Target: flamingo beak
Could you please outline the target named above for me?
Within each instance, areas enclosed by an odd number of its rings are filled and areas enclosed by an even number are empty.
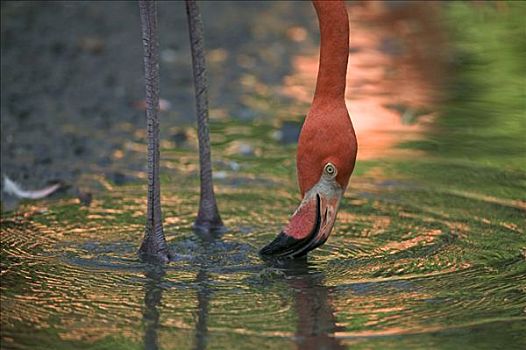
[[[332,179],[325,179],[323,178],[306,194],[300,205],[291,218],[288,225],[284,228],[272,242],[260,250],[260,254],[264,257],[285,258],[295,258],[304,256],[310,251],[324,244],[330,234],[335,221],[339,205],[343,192],[340,186]]]

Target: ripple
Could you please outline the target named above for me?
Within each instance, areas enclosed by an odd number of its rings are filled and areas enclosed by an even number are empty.
[[[419,208],[379,197],[362,199],[356,207],[343,207],[344,216],[328,242],[307,259],[272,265],[259,259],[258,248],[279,228],[275,221],[275,211],[269,201],[260,213],[248,212],[230,222],[230,231],[219,237],[198,236],[189,228],[194,216],[190,208],[183,209],[187,214],[169,220],[165,231],[175,259],[163,268],[138,261],[136,251],[143,234],[143,226],[128,212],[141,211],[141,202],[132,200],[139,195],[128,188],[87,209],[71,208],[70,202],[29,218],[2,220],[2,336],[19,342],[30,330],[41,343],[51,345],[57,341],[96,343],[108,341],[128,341],[131,346],[152,341],[170,341],[190,347],[203,339],[216,339],[222,344],[229,344],[232,339],[251,337],[269,345],[297,343],[313,340],[312,334],[321,334],[338,346],[362,339],[401,336],[419,337],[481,327],[498,322],[512,325],[524,319],[526,307],[526,269],[523,255],[508,249],[493,250],[491,255],[480,242],[485,236],[484,223],[467,225],[449,217],[431,214],[429,208]],[[175,207],[191,205],[175,195],[167,194],[176,197],[169,201],[166,212],[177,212]],[[247,205],[234,195],[228,203],[233,207]],[[115,210],[111,207],[125,202],[126,210]],[[58,340],[48,334],[52,329]]]

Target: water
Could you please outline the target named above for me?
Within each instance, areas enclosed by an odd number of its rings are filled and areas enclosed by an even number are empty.
[[[524,348],[526,344],[526,239],[524,230],[526,181],[520,127],[524,128],[524,105],[504,104],[495,109],[486,109],[496,77],[487,77],[483,98],[455,99],[455,94],[433,107],[443,82],[436,81],[415,100],[394,94],[367,92],[362,84],[353,83],[363,94],[349,101],[356,115],[358,138],[364,140],[358,165],[338,215],[338,221],[328,242],[306,259],[285,264],[264,263],[256,251],[275,236],[299,202],[294,167],[295,147],[279,141],[280,127],[275,121],[216,120],[211,124],[218,203],[228,231],[220,236],[200,236],[191,230],[198,204],[197,159],[192,136],[183,148],[164,140],[162,154],[162,198],[166,237],[176,257],[166,268],[138,262],[136,252],[142,237],[146,205],[144,173],[134,174],[143,179],[122,185],[91,175],[106,187],[85,207],[76,197],[24,203],[16,212],[2,215],[1,266],[1,348],[28,349],[200,349],[245,348],[358,349],[418,348],[471,349]],[[443,10],[451,22],[461,15],[467,23],[473,20],[482,32],[501,27],[512,15],[478,12],[461,3]],[[399,114],[386,129],[359,123],[371,115],[362,113],[373,98],[388,98],[376,103],[385,118],[390,118],[394,105]],[[467,60],[452,83],[481,84],[478,74],[488,68]],[[488,125],[469,122],[477,112],[500,122]],[[132,139],[129,147],[145,157],[143,144]],[[387,56],[397,54],[392,43],[382,46]],[[440,114],[435,129],[425,125],[435,114]],[[509,140],[484,144],[485,139],[498,140],[504,133]],[[466,53],[479,58],[475,45]],[[454,37],[453,47],[462,44],[462,37]],[[302,68],[297,66],[296,78],[301,80]],[[497,79],[516,81],[504,74]],[[303,80],[299,86],[313,86]],[[419,112],[424,104],[430,111]],[[418,119],[409,123],[403,117]],[[402,148],[393,141],[404,141]],[[451,131],[437,134],[436,129]]]
[[[177,178],[163,179],[163,198],[167,237],[176,259],[164,269],[140,263],[135,256],[142,235],[145,187],[141,184],[118,187],[86,207],[80,206],[77,199],[26,205],[19,213],[2,219],[2,344],[7,348],[229,348],[241,344],[246,348],[289,348],[343,348],[354,344],[368,348],[433,347],[446,344],[472,344],[473,348],[495,348],[504,341],[518,344],[524,340],[526,297],[525,239],[522,224],[524,208],[461,196],[436,189],[414,187],[411,183],[387,181],[368,177],[372,169],[353,180],[330,240],[307,260],[284,266],[267,265],[259,259],[256,251],[273,237],[296,204],[294,179],[288,168],[288,157],[272,156],[271,150],[281,146],[262,140],[260,144],[268,158],[241,162],[241,170],[217,181],[218,197],[228,231],[220,237],[205,237],[194,234],[191,229],[198,198],[195,170],[184,170],[187,160],[197,161],[191,152],[185,157],[167,154],[166,161],[181,172]]]

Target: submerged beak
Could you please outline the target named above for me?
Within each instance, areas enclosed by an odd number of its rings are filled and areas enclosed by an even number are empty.
[[[335,221],[339,205],[343,192],[335,182],[331,183],[321,180],[318,184],[311,189],[305,196],[299,207],[292,216],[289,223],[270,244],[261,249],[260,254],[265,257],[297,258],[305,255],[310,251],[324,244],[329,236]]]

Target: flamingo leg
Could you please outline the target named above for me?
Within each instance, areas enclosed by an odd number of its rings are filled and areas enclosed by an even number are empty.
[[[170,259],[170,253],[167,246],[163,230],[162,215],[160,199],[159,162],[160,155],[159,144],[159,119],[158,115],[159,103],[159,49],[157,19],[157,5],[155,1],[140,0],[139,4],[142,30],[142,36],[144,52],[144,67],[146,98],[146,112],[148,145],[147,152],[148,172],[147,217],[144,238],[139,250],[140,257],[144,260],[150,260],[167,263]]]
[[[194,223],[194,229],[207,232],[221,230],[225,229],[218,210],[213,186],[211,156],[208,121],[209,117],[208,110],[207,76],[205,58],[204,37],[203,33],[204,29],[198,6],[195,0],[186,0],[186,8],[191,47],[197,119],[199,150],[200,174],[200,199],[198,215]]]

